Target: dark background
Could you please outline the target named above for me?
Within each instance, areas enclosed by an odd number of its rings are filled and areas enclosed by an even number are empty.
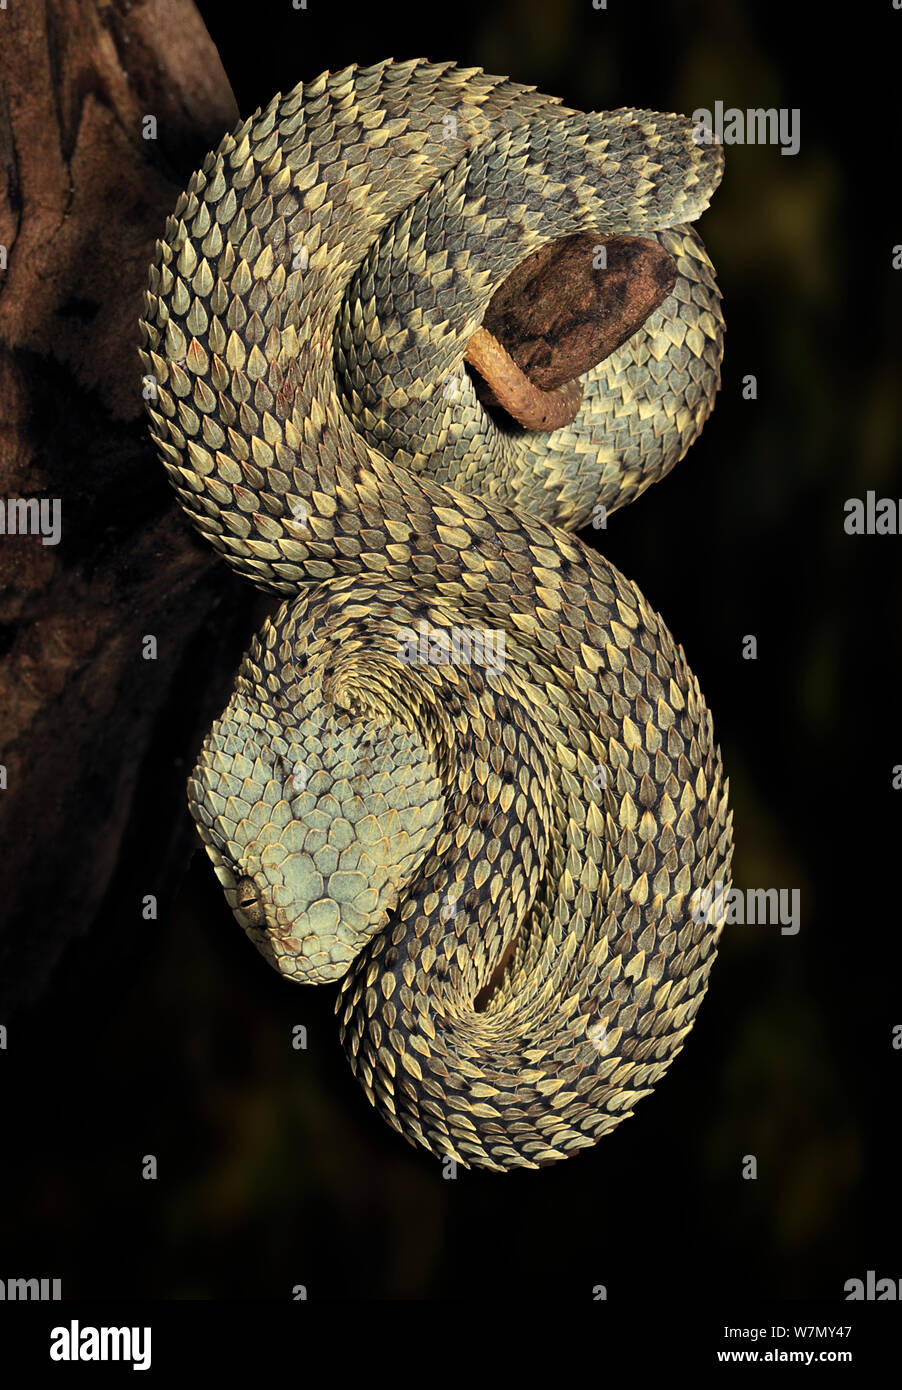
[[[891,249],[900,240],[897,85],[902,17],[887,0],[834,13],[818,5],[772,7],[722,0],[691,4],[539,0],[405,7],[316,0],[297,13],[288,0],[256,0],[251,6],[200,5],[245,113],[327,68],[423,55],[508,74],[584,108],[800,107],[801,152],[786,158],[774,147],[728,147],[725,179],[700,227],[723,290],[728,333],[721,393],[701,439],[670,476],[588,539],[636,582],[682,643],[710,704],[732,785],[736,886],[800,889],[803,925],[795,938],[766,927],[728,927],[696,1027],[661,1087],[600,1146],[540,1173],[441,1175],[440,1165],[393,1134],[368,1106],[340,1051],[332,988],[296,988],[266,967],[232,919],[205,858],[197,851],[175,910],[156,923],[123,922],[114,939],[71,947],[48,994],[17,1023],[14,1048],[3,1056],[3,1274],[61,1276],[66,1295],[287,1298],[300,1282],[312,1298],[590,1297],[597,1282],[623,1303],[668,1296],[840,1297],[849,1277],[901,1277],[895,1125],[902,1052],[892,1050],[892,1025],[902,1022],[898,990],[899,804],[891,770],[902,758],[897,719],[900,537],[844,535],[842,503],[869,490],[900,497],[900,282]],[[142,1155],[157,1155],[159,1180],[141,1180]],[[743,401],[740,382],[750,372],[758,381],[758,401]],[[292,1050],[293,1025],[307,1025],[309,1049]],[[741,1179],[742,1158],[757,1155],[758,1180]],[[744,635],[758,637],[758,660],[741,659]],[[134,894],[152,891],[152,864]]]

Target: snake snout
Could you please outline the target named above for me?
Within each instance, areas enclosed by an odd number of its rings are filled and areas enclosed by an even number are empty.
[[[237,906],[247,914],[249,925],[262,928],[265,924],[265,916],[262,898],[259,890],[251,878],[243,877],[238,880],[236,891]]]

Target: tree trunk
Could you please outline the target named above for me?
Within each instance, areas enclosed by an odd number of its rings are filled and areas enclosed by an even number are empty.
[[[91,930],[91,944],[66,956],[69,981],[112,951],[124,964],[141,928],[154,929],[143,903],[152,894],[164,905],[177,883],[193,843],[183,785],[204,726],[222,704],[253,619],[254,591],[229,573],[184,522],[147,438],[137,346],[142,293],[156,238],[191,172],[237,117],[235,99],[211,41],[191,0],[10,0],[0,17],[0,649],[0,824],[4,872],[0,918],[0,1020],[43,989],[68,943]]]

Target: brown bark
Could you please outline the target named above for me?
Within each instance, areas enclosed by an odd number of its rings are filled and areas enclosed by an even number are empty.
[[[93,928],[90,949],[75,952],[74,976],[102,952],[127,952],[142,929],[160,929],[142,918],[142,896],[171,894],[193,843],[183,783],[204,723],[224,695],[248,628],[253,591],[231,576],[184,523],[147,439],[137,345],[141,298],[154,241],[188,176],[237,117],[235,101],[211,41],[191,0],[12,0],[0,17],[0,241],[7,265],[0,273],[0,498],[60,499],[61,541],[49,546],[36,534],[0,534],[0,761],[7,770],[0,806],[4,875],[0,918],[0,1019],[43,988],[68,943]],[[158,639],[158,660],[142,660],[142,640],[149,633]],[[146,139],[148,115],[157,118],[157,139]]]
[[[547,392],[536,386],[497,339],[481,326],[469,339],[464,359],[476,369],[487,389],[482,395],[484,403],[497,405],[527,430],[549,432],[572,422],[578,413],[582,398],[580,382],[572,381]]]
[[[550,393],[585,373],[627,340],[672,291],[678,270],[673,259],[656,240],[630,236],[603,238],[578,234],[548,243],[523,261],[495,292],[485,315],[484,327],[501,343],[535,387]]]

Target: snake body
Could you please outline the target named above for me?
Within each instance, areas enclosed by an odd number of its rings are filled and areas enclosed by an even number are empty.
[[[142,321],[152,437],[185,512],[234,569],[284,600],[245,655],[229,705],[208,735],[189,783],[189,807],[233,913],[268,961],[296,982],[342,981],[337,1006],[345,1052],[370,1101],[406,1139],[465,1164],[496,1170],[544,1165],[593,1144],[629,1114],[679,1052],[704,993],[722,924],[692,904],[730,876],[731,817],[710,715],[682,651],[634,585],[566,531],[632,500],[685,454],[710,409],[718,381],[723,329],[712,269],[692,223],[721,177],[720,148],[695,144],[688,119],[632,109],[585,116],[514,82],[445,64],[414,61],[344,69],[280,95],[227,136],[193,177],[158,243]],[[628,233],[658,239],[678,264],[675,290],[632,338],[582,379],[582,405],[573,423],[544,435],[502,428],[480,405],[462,358],[495,289],[524,258],[550,240],[589,232],[601,238]]]

